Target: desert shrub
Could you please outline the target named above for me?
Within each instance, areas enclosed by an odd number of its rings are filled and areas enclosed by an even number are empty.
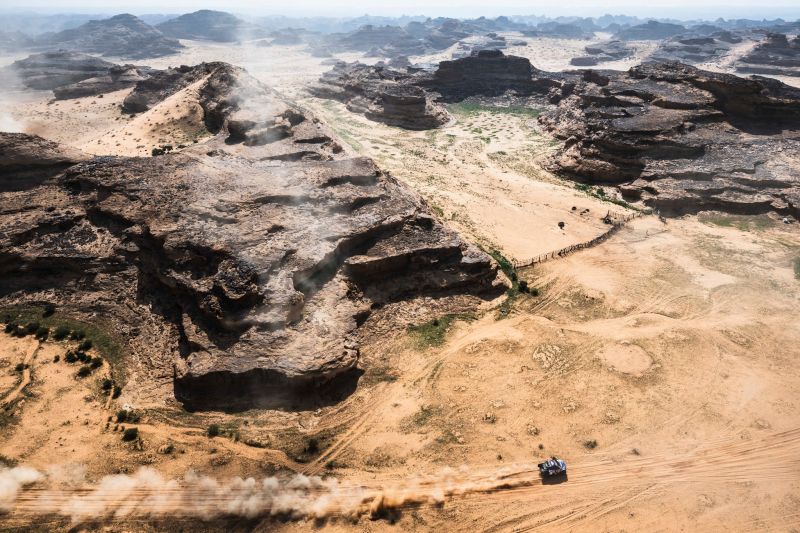
[[[83,330],[74,330],[70,333],[69,338],[71,340],[82,340],[85,336],[85,334]]]
[[[18,326],[13,322],[7,322],[4,328],[4,332],[7,334],[11,334],[15,332]]]
[[[584,446],[588,449],[592,449],[596,448],[598,444],[596,440],[592,439],[584,442]]]
[[[319,443],[317,439],[312,437],[307,440],[304,451],[308,454],[317,454],[319,451]]]
[[[65,361],[68,363],[73,363],[77,361],[78,360],[76,355],[75,354],[75,353],[70,350],[66,352],[65,357]]]
[[[131,410],[121,409],[116,413],[117,423],[135,423],[139,422],[141,418],[141,414],[135,410]]]
[[[92,369],[96,369],[101,367],[103,363],[103,358],[101,357],[94,357],[92,358],[91,359],[90,366]]]
[[[60,361],[60,355],[55,355],[52,362],[57,363]]]
[[[134,427],[125,429],[122,436],[122,440],[128,442],[137,440],[139,436],[138,428]]]
[[[116,385],[113,387],[112,398],[115,399],[117,398],[121,395],[122,389],[120,386]]]
[[[91,340],[87,339],[86,339],[78,346],[78,350],[85,351],[91,349],[93,345]]]
[[[66,339],[70,333],[70,329],[65,326],[59,326],[54,330],[53,335],[53,339],[59,341]]]
[[[108,378],[104,378],[101,385],[101,389],[104,391],[108,391],[112,389],[113,385],[113,381],[112,380]]]
[[[78,371],[77,376],[80,378],[86,377],[90,375],[92,371],[92,368],[86,365],[83,365]]]
[[[40,328],[40,324],[37,322],[30,322],[25,326],[24,331],[25,329],[25,334],[35,334],[38,329]]]
[[[15,367],[15,371],[18,372],[22,372],[24,369],[25,365],[22,363],[18,363]]]
[[[158,156],[164,155],[165,153],[164,149],[158,148],[157,147],[152,149],[151,154],[153,157]]]
[[[45,318],[52,316],[55,312],[55,307],[53,304],[47,303],[49,304],[45,304],[43,308],[42,317]]]
[[[527,281],[523,280],[519,280],[519,291],[522,293],[528,293],[529,289]]]
[[[533,296],[538,297],[540,293],[538,288],[533,288],[528,292]]]
[[[207,435],[210,439],[211,438],[219,436],[220,432],[220,427],[216,424],[212,424],[208,426],[207,431]]]
[[[40,326],[36,331],[34,336],[38,339],[44,341],[45,339],[46,341],[49,336],[50,331],[48,327]]]
[[[419,325],[413,325],[408,327],[408,331],[414,339],[418,349],[425,349],[431,346],[439,346],[443,344],[445,340],[447,332],[456,320],[473,320],[474,316],[467,314],[448,314]]]

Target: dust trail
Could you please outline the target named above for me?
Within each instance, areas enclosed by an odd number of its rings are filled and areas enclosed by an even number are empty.
[[[167,480],[151,468],[142,468],[132,475],[113,475],[105,477],[93,484],[78,483],[74,480],[58,479],[31,469],[14,469],[0,470],[1,510],[23,516],[40,515],[67,515],[75,525],[95,520],[115,520],[129,518],[155,518],[164,517],[208,519],[233,516],[250,518],[276,516],[298,519],[308,518],[323,519],[369,515],[375,516],[404,506],[424,504],[442,504],[448,497],[486,492],[528,485],[539,478],[532,475],[520,477],[521,468],[481,475],[465,469],[458,470],[446,469],[436,476],[399,482],[380,487],[341,483],[334,478],[298,475],[286,481],[272,477],[261,480],[236,478],[221,482],[213,478],[190,472],[180,480]]]
[[[190,472],[180,480],[167,480],[151,468],[143,468],[132,475],[110,475],[94,483],[85,483],[82,469],[52,469],[46,474],[27,468],[0,469],[0,510],[20,517],[59,515],[69,517],[75,525],[89,521],[134,518],[167,518],[267,517],[329,519],[338,517],[383,516],[407,507],[443,504],[448,498],[465,497],[478,501],[501,494],[534,495],[543,489],[536,465],[518,464],[499,469],[446,469],[433,476],[363,484],[340,482],[334,478],[298,475],[290,479],[266,478],[262,480],[235,478],[224,481]],[[562,497],[590,486],[598,488],[701,482],[706,483],[735,483],[755,479],[772,482],[796,480],[800,474],[800,427],[747,440],[730,436],[708,441],[704,447],[678,453],[628,457],[624,460],[612,453],[572,462],[570,480],[559,488]]]

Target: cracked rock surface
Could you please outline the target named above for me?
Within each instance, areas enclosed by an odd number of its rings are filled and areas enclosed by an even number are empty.
[[[437,222],[419,197],[365,158],[348,156],[326,126],[304,111],[293,106],[236,67],[219,62],[185,69],[177,75],[147,79],[132,92],[145,106],[196,79],[208,129],[217,134],[211,141],[158,157],[89,157],[34,136],[0,133],[0,152],[13,163],[0,167],[3,182],[20,175],[15,186],[3,189],[0,227],[0,304],[50,301],[83,317],[100,316],[114,324],[136,354],[140,372],[173,379],[175,396],[189,408],[281,407],[292,403],[308,386],[351,378],[358,362],[357,328],[375,306],[420,294],[479,293],[494,289],[496,267],[489,257]],[[144,335],[157,330],[157,343]]]

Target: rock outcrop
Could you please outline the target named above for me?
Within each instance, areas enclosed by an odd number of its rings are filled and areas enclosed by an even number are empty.
[[[437,72],[392,73],[392,86],[421,88],[433,108],[444,102],[457,102],[473,96],[490,105],[494,97],[508,95],[544,111],[538,120],[565,144],[552,160],[553,170],[576,179],[617,185],[625,197],[657,208],[666,213],[690,213],[712,208],[734,213],[759,213],[771,211],[800,217],[800,177],[800,91],[769,78],[746,78],[703,71],[682,63],[648,63],[625,72],[585,70],[561,73],[546,73],[531,66],[527,59],[510,57],[497,52],[441,63]],[[352,110],[365,113],[370,119],[381,120],[374,112],[368,113],[358,103],[365,86],[384,90],[379,81],[386,77],[385,71],[370,66],[342,66],[324,77],[326,89],[316,94],[345,101]],[[342,76],[356,70],[359,76]]]
[[[114,65],[108,69],[106,74],[52,89],[56,99],[60,100],[94,96],[129,88],[148,78],[152,70],[132,65]]]
[[[158,57],[176,53],[184,47],[177,40],[166,37],[158,30],[130,14],[123,14],[102,20],[93,20],[76,28],[66,30],[56,33],[42,35],[36,39],[36,46],[51,49],[96,53],[106,56],[116,56],[134,59]]]
[[[14,191],[34,186],[56,175],[65,169],[90,158],[78,150],[63,146],[36,136],[31,136],[20,133],[4,133],[0,138],[0,192]]]
[[[677,24],[660,22],[655,20],[651,20],[646,23],[632,26],[622,29],[615,35],[615,39],[622,40],[658,40],[665,39],[687,32],[684,26]]]
[[[34,89],[52,90],[57,99],[67,99],[98,95],[132,87],[149,76],[152,70],[146,67],[139,67],[132,65],[117,65],[87,54],[61,51],[36,54],[15,62],[8,67],[13,76],[21,81],[24,86]]]
[[[765,41],[759,44],[748,54],[739,59],[736,65],[737,71],[742,73],[790,76],[800,76],[800,34],[790,41],[785,34],[772,33],[767,36]]]
[[[233,42],[245,39],[261,38],[265,32],[254,25],[248,23],[232,14],[226,12],[209,10],[198,10],[166,21],[157,25],[156,28],[166,36],[178,39],[203,40],[208,40],[220,42]]]
[[[581,179],[617,184],[626,198],[641,201],[666,213],[691,213],[708,208],[737,213],[760,213],[769,211],[800,216],[800,180],[795,169],[800,168],[800,91],[770,79],[744,79],[731,75],[708,72],[678,63],[648,63],[624,73],[586,73],[579,79],[564,77],[560,93],[549,95],[559,103],[557,108],[542,115],[539,119],[566,143],[554,160],[555,170]]]
[[[84,53],[60,51],[34,54],[13,63],[9,67],[15,76],[19,78],[26,87],[41,90],[50,90],[63,86],[75,83],[88,79],[106,75],[114,64],[99,58]]]
[[[411,75],[388,67],[363,65],[358,63],[337,63],[333,69],[322,76],[318,84],[311,88],[311,93],[315,96],[344,102],[350,111],[363,114],[373,120],[408,129],[419,130],[437,128],[449,120],[446,111],[432,101],[432,97],[419,87],[410,83]]]
[[[585,46],[586,56],[580,56],[571,59],[570,63],[574,66],[593,66],[600,63],[614,61],[624,59],[630,57],[634,54],[634,49],[630,47],[624,42],[615,40]]]
[[[520,95],[529,95],[535,92],[546,92],[553,82],[540,75],[541,71],[534,68],[526,58],[505,55],[499,50],[480,50],[465,58],[441,62],[434,72],[412,69],[401,71],[383,66],[369,66],[358,63],[339,63],[321,77],[318,83],[309,90],[314,96],[343,101],[351,111],[364,114],[370,119],[409,129],[429,129],[438,127],[448,122],[449,117],[442,103],[459,101],[471,96],[495,97],[510,92]]]
[[[201,65],[198,91],[210,130],[219,133],[209,142],[153,158],[99,157],[84,161],[39,138],[24,135],[0,134],[4,165],[0,172],[38,172],[41,160],[66,170],[0,195],[4,207],[0,219],[0,305],[46,300],[69,308],[76,316],[102,315],[129,343],[139,372],[174,377],[174,394],[189,409],[224,409],[309,407],[327,385],[348,388],[357,380],[358,326],[374,307],[421,293],[478,292],[492,289],[496,270],[490,258],[435,221],[420,198],[367,159],[347,156],[330,131],[314,117],[289,104],[240,69],[221,63]],[[146,326],[158,331],[158,342],[139,337]],[[135,91],[150,95],[150,79]]]
[[[693,37],[681,36],[668,39],[661,43],[655,51],[650,55],[649,60],[659,62],[676,61],[687,64],[695,64],[718,60],[730,52],[734,43],[725,38],[729,33],[723,32],[723,39],[719,39],[714,36]]]

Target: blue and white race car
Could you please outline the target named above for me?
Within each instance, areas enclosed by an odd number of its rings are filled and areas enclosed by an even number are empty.
[[[566,475],[567,471],[567,467],[566,462],[555,457],[554,457],[542,463],[537,464],[541,475],[544,478]]]

